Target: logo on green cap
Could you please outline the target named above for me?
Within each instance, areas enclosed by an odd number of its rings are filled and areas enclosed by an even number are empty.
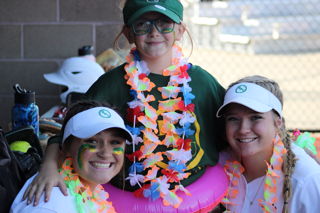
[[[103,109],[99,111],[99,115],[104,118],[110,118],[111,117],[111,113],[107,110]]]
[[[247,86],[243,85],[239,85],[236,89],[235,92],[238,93],[243,93],[247,90]]]
[[[154,5],[154,7],[158,8],[158,9],[166,11],[165,10],[167,9],[162,6],[158,5]]]

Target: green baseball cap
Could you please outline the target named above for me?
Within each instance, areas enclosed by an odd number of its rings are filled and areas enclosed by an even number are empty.
[[[161,13],[165,15],[177,23],[180,23],[180,20],[183,20],[183,7],[181,3],[177,0],[130,0],[125,6],[123,9],[124,23],[128,25],[132,24],[132,22],[145,13],[150,12],[157,12]]]

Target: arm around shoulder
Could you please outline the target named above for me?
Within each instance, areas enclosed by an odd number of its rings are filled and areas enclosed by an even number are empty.
[[[46,153],[39,173],[28,187],[23,196],[23,200],[28,198],[27,204],[31,204],[33,197],[35,197],[34,202],[34,207],[38,204],[42,193],[45,191],[45,202],[47,202],[50,198],[51,191],[54,186],[58,186],[63,194],[67,197],[67,189],[65,184],[62,178],[57,169],[58,167],[58,162],[60,158],[60,148],[58,143],[54,143],[47,147]]]

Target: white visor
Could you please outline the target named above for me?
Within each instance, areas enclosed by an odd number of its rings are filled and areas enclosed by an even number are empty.
[[[126,128],[123,120],[118,113],[111,109],[106,107],[96,107],[81,112],[73,116],[67,123],[65,127],[63,136],[62,145],[70,135],[83,139],[91,137],[100,132],[107,129],[112,128],[117,128],[123,130],[125,134],[125,138],[132,143],[133,138],[130,132]]]
[[[219,117],[224,114],[225,106],[231,103],[235,103],[243,105],[257,112],[267,112],[273,109],[279,114],[282,119],[282,106],[280,100],[276,96],[266,89],[256,84],[252,83],[242,82],[231,87],[227,92],[225,96],[224,103],[217,112],[216,116]]]

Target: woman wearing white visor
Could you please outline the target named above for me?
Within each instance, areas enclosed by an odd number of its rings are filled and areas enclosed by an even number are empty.
[[[22,201],[23,193],[32,181],[35,176],[31,177],[26,183],[12,204],[10,212],[14,213],[18,213],[30,212],[34,213],[75,212],[103,212],[110,213],[115,212],[111,202],[107,202],[108,194],[101,185],[107,182],[120,172],[124,162],[124,153],[126,140],[133,142],[132,134],[125,128],[124,121],[116,111],[105,104],[95,101],[82,101],[70,108],[64,120],[63,130],[62,151],[62,159],[58,169],[68,189],[68,197],[64,196],[58,187],[54,187],[52,191],[50,202],[45,202],[43,193],[39,204],[35,207],[32,205],[28,205],[26,200]]]
[[[230,85],[225,97],[224,103],[217,113],[218,117],[225,116],[226,128],[226,136],[229,143],[230,147],[224,151],[220,153],[220,164],[224,167],[228,174],[229,178],[229,185],[228,196],[224,199],[223,206],[230,212],[283,212],[300,213],[305,212],[309,213],[320,212],[320,166],[301,148],[291,143],[291,140],[285,126],[285,121],[282,115],[283,97],[279,86],[275,81],[259,76],[252,76],[241,79]]]

